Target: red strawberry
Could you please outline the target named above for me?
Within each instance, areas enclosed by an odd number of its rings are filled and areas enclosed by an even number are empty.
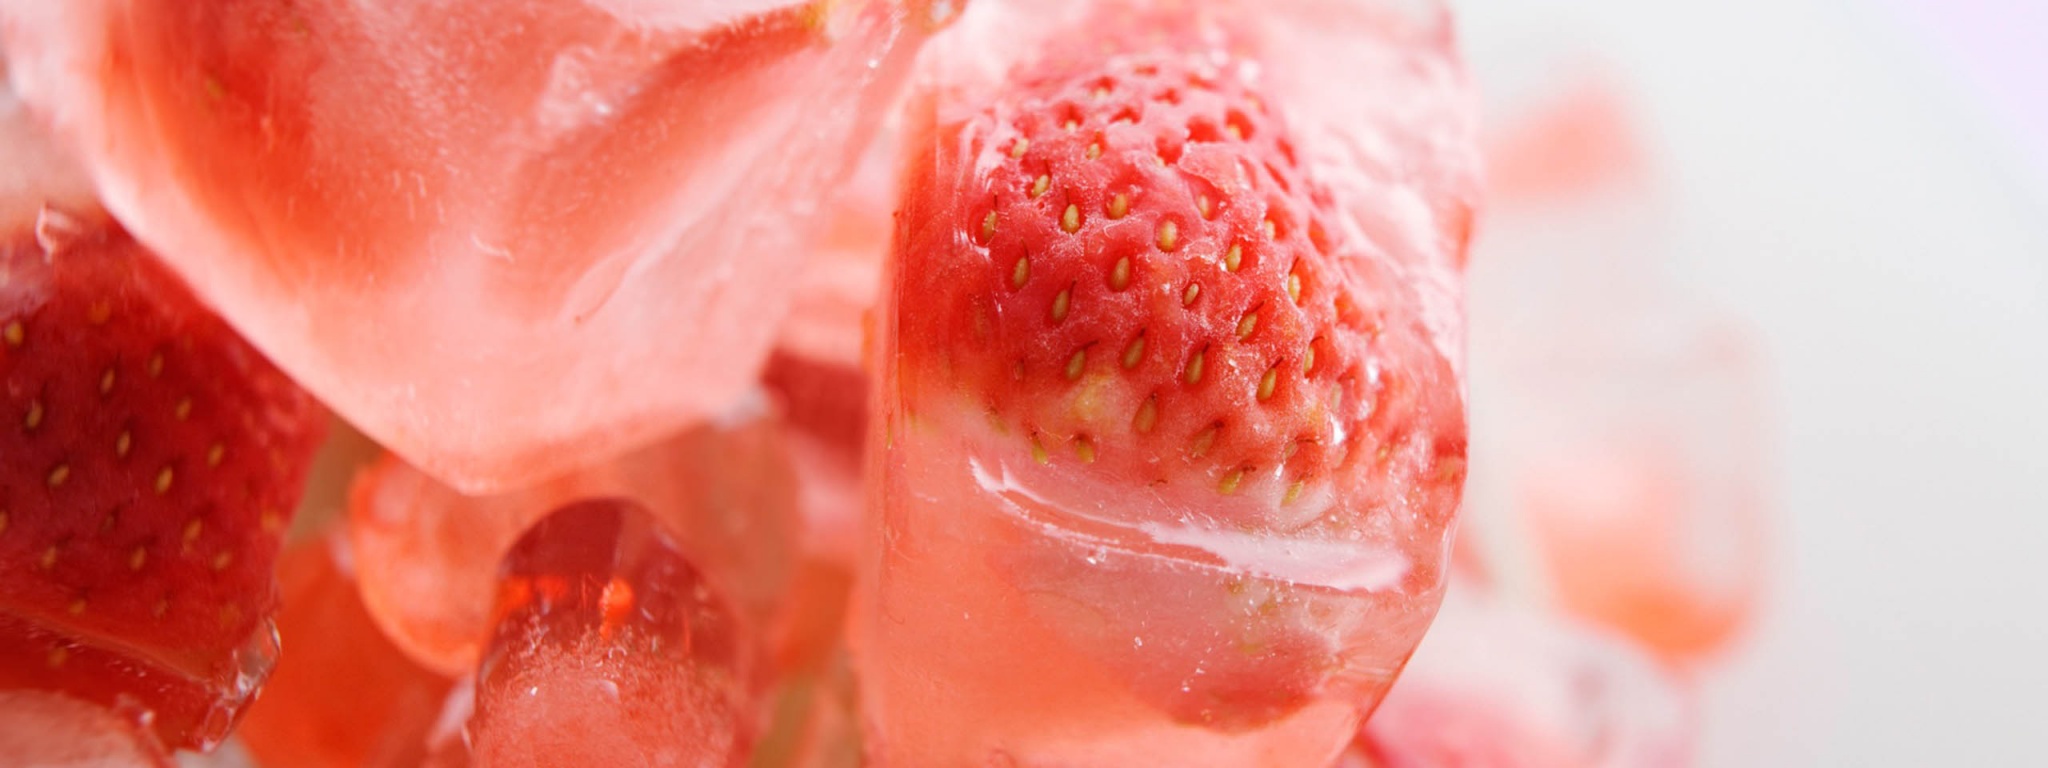
[[[1337,202],[1326,171],[1303,146],[1262,84],[1257,55],[1161,15],[1103,24],[1012,76],[997,97],[961,115],[939,113],[941,132],[910,171],[896,245],[895,371],[909,431],[934,423],[966,433],[970,449],[1033,473],[1014,502],[1113,544],[1084,561],[1059,549],[1006,544],[987,555],[1057,632],[1113,669],[1135,693],[1181,720],[1233,731],[1267,724],[1327,695],[1370,707],[1421,634],[1440,594],[1445,536],[1462,487],[1466,441],[1461,382],[1440,330],[1458,322],[1432,316],[1414,269],[1461,259],[1430,259],[1402,249],[1431,238],[1386,238]],[[1383,553],[1396,565],[1384,584],[1328,574]],[[1244,550],[1270,559],[1246,574],[1217,541]],[[1159,566],[1162,548],[1194,566]]]
[[[0,687],[58,689],[101,703],[152,710],[156,729],[168,744],[205,747],[222,739],[265,676],[275,655],[273,562],[325,425],[322,409],[194,297],[124,232],[110,222],[81,222],[47,211],[34,232],[0,241],[0,470]]]

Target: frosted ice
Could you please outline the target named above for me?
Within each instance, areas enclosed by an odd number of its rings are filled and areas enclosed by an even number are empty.
[[[770,346],[825,193],[841,178],[924,37],[937,27],[926,3],[634,0],[479,3],[96,0],[63,4],[0,2],[0,28],[16,89],[82,153],[110,208],[282,367],[360,428],[443,480],[470,491],[529,483],[653,439],[730,403],[753,379]]]

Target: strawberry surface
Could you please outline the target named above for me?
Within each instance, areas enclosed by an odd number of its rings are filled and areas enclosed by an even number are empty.
[[[33,233],[19,233],[0,244],[0,406],[8,424],[0,438],[0,631],[0,642],[13,650],[0,665],[0,687],[58,688],[105,703],[129,698],[155,710],[155,725],[167,743],[204,746],[221,738],[268,671],[275,650],[273,561],[326,423],[321,407],[236,335],[114,224],[46,211]]]
[[[1256,62],[1190,42],[1111,56],[1097,65],[1073,68],[1069,57],[1018,78],[1013,91],[941,143],[930,165],[914,176],[905,202],[900,291],[915,310],[901,314],[900,348],[913,410],[932,397],[960,398],[1023,441],[1041,462],[1094,465],[1090,473],[1131,483],[1271,499],[1279,504],[1204,505],[1231,524],[1261,530],[1362,525],[1360,517],[1314,518],[1311,500],[1338,491],[1393,499],[1411,491],[1440,517],[1448,513],[1463,472],[1464,428],[1458,376],[1422,319],[1414,292],[1377,244],[1347,229],[1333,200],[1290,140],[1285,122],[1256,89]],[[1140,40],[1099,42],[1105,48],[1129,48]]]

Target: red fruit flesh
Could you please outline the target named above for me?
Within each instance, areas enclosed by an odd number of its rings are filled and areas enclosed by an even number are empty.
[[[123,232],[109,223],[73,220],[50,211],[32,236],[22,233],[0,244],[0,408],[7,423],[0,440],[0,618],[0,643],[20,647],[0,664],[0,687],[52,687],[105,703],[129,695],[156,710],[156,728],[168,744],[203,745],[219,740],[268,670],[274,591],[272,565],[325,424],[318,405],[238,337]]]
[[[1014,90],[942,143],[905,202],[900,291],[918,310],[903,313],[899,329],[905,390],[916,410],[962,401],[1020,436],[1042,460],[1093,465],[1088,473],[1130,483],[1277,501],[1211,509],[1250,530],[1356,526],[1364,520],[1290,516],[1324,506],[1294,503],[1335,491],[1385,500],[1418,488],[1440,523],[1455,503],[1465,444],[1458,378],[1420,318],[1417,298],[1374,243],[1346,230],[1333,201],[1291,143],[1283,117],[1261,97],[1253,64],[1221,50],[1148,46],[1078,70],[1067,56],[1016,80]]]

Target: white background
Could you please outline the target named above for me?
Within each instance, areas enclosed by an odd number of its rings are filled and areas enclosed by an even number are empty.
[[[1777,529],[1776,584],[1762,622],[1707,681],[1704,766],[2048,766],[2048,193],[1982,108],[1891,5],[1843,0],[1684,2],[1660,0],[1454,0],[1477,71],[1509,78],[1565,48],[1594,51],[1621,73],[1674,206],[1676,248],[1667,269],[1689,290],[1747,321],[1762,336],[1772,373]]]

